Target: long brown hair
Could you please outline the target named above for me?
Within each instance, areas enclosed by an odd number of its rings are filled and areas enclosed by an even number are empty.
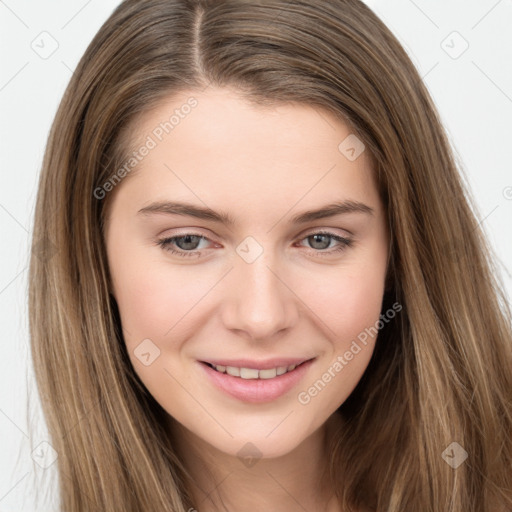
[[[512,354],[511,312],[497,274],[492,253],[480,229],[474,204],[460,173],[430,95],[404,49],[377,16],[360,0],[127,0],[122,2],[93,39],[70,81],[51,130],[39,183],[30,271],[29,309],[33,360],[52,445],[57,452],[61,505],[66,512],[93,510],[133,511],[150,510],[183,512],[192,506],[187,477],[165,426],[165,413],[138,380],[126,354],[116,303],[112,296],[102,229],[109,198],[94,193],[125,163],[135,118],[175,92],[203,90],[210,85],[234,88],[255,104],[303,103],[330,111],[350,126],[370,151],[392,238],[391,264],[383,307],[398,301],[404,310],[379,333],[379,340],[368,369],[349,399],[339,409],[347,425],[333,440],[330,470],[340,500],[347,510],[458,512],[465,510],[488,512],[512,509]],[[446,461],[445,450],[452,456],[454,447],[469,455],[456,469]]]

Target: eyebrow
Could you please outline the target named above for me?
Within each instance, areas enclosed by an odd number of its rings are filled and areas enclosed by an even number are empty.
[[[137,212],[142,215],[159,214],[189,216],[204,220],[208,220],[230,226],[235,226],[235,220],[228,213],[221,211],[218,212],[206,207],[197,206],[190,203],[180,202],[159,201],[150,204]],[[289,222],[293,224],[301,224],[338,215],[352,213],[359,213],[373,215],[374,209],[360,201],[346,200],[345,201],[332,203],[314,210],[305,211],[293,217]]]

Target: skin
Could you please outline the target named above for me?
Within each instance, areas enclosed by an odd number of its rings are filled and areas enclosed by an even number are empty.
[[[353,391],[368,365],[376,339],[369,336],[366,344],[307,405],[299,402],[298,395],[319,379],[350,347],[359,334],[379,321],[388,259],[389,234],[367,151],[351,162],[337,147],[352,132],[329,112],[301,104],[287,104],[272,108],[251,106],[232,90],[210,87],[204,92],[189,91],[175,95],[138,119],[133,132],[134,147],[139,147],[159,124],[193,95],[199,104],[167,135],[110,194],[105,237],[114,295],[119,306],[125,342],[133,367],[151,394],[169,414],[169,434],[175,438],[177,449],[194,478],[195,508],[201,512],[217,510],[256,511],[340,510],[327,479],[323,475],[329,456],[324,445],[342,420],[335,411]],[[214,357],[264,359],[281,356],[316,358],[304,377],[292,391],[268,403],[247,403],[227,395],[209,383],[198,361]],[[236,223],[228,227],[210,220],[160,213],[142,215],[138,211],[156,201],[185,201],[228,213]],[[288,220],[299,213],[345,200],[359,201],[373,209],[372,214],[352,212],[295,225]],[[180,257],[158,245],[158,240],[190,233],[207,237],[188,244],[182,238],[170,246],[175,250],[200,252],[200,256]],[[250,235],[264,251],[255,261],[248,263],[235,250]],[[159,356],[146,367],[136,355],[137,346],[146,339],[159,349]],[[257,448],[262,457],[250,468],[236,455],[248,441]],[[334,253],[340,242],[328,237],[317,241],[309,236],[324,230],[352,240],[352,245]]]

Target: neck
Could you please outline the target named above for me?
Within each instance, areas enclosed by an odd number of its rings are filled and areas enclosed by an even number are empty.
[[[169,427],[179,456],[191,477],[194,509],[200,512],[251,512],[257,510],[288,512],[303,510],[323,510],[327,512],[339,512],[338,503],[330,480],[328,468],[329,461],[328,444],[334,430],[341,425],[341,418],[336,412],[318,429],[293,450],[282,457],[245,460],[220,451],[196,436],[173,419],[169,418]]]

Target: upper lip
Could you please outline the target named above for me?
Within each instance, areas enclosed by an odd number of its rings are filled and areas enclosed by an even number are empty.
[[[216,366],[228,366],[240,368],[257,369],[270,369],[280,367],[287,367],[291,365],[297,365],[295,366],[314,358],[286,358],[276,358],[264,360],[236,359],[212,359],[201,361]]]

